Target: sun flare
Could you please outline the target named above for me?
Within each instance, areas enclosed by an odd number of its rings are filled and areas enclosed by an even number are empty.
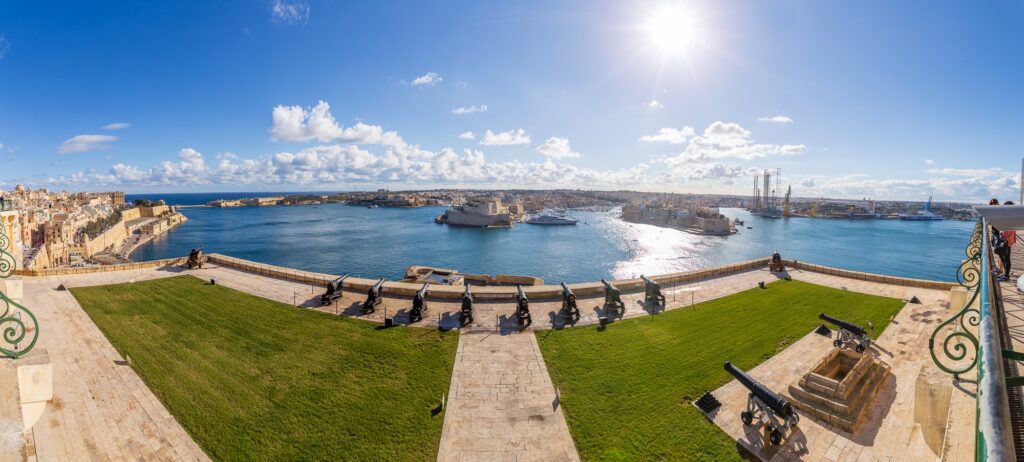
[[[699,25],[693,12],[679,6],[667,6],[653,13],[646,28],[650,36],[651,44],[665,54],[676,54],[689,52],[697,45],[700,39]]]

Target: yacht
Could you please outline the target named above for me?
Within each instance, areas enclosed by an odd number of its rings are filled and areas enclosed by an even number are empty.
[[[435,218],[435,222],[451,225],[489,228],[496,227],[512,227],[515,220],[514,216],[499,198],[472,198],[463,205],[451,207],[442,215]]]
[[[529,218],[525,223],[537,225],[577,225],[578,220],[566,217],[554,215],[546,215],[548,214]]]
[[[901,220],[916,221],[939,221],[945,218],[930,211],[932,201],[932,197],[930,196],[927,202],[922,209],[913,214],[900,214],[899,217]]]

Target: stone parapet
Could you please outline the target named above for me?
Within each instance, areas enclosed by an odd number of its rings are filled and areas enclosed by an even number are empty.
[[[38,277],[58,275],[69,275],[121,271],[164,266],[183,265],[187,259],[186,257],[164,259],[112,265],[95,266],[72,268],[27,269],[19,269],[14,272],[18,275]]]

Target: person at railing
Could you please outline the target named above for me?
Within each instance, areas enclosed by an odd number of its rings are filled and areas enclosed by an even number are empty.
[[[5,206],[5,196],[2,194],[0,194],[0,210],[4,210]]]
[[[1005,230],[1000,233],[1002,247],[998,247],[993,249],[1000,258],[1003,269],[1003,274],[999,280],[1006,281],[1012,277],[1011,270],[1012,263],[1011,258],[1011,253],[1012,247],[1016,242],[1016,230]],[[1015,204],[1011,201],[1007,201],[1003,205],[1013,206]],[[998,232],[994,229],[993,227],[993,232]]]

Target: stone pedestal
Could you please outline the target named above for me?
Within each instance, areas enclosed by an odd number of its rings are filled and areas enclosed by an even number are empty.
[[[18,360],[0,359],[0,389],[12,392],[0,394],[0,462],[27,460],[31,456],[26,449],[25,436],[44,413],[47,402],[52,399],[52,367],[47,351],[41,348],[37,348]]]
[[[916,381],[914,403],[914,422],[920,426],[922,438],[934,454],[941,454],[944,441],[952,393],[951,375],[943,372],[929,362],[922,366]]]
[[[21,278],[17,276],[12,276],[5,279],[0,279],[0,292],[2,292],[9,298],[20,304],[23,299],[23,282]]]
[[[788,390],[793,399],[793,404],[806,413],[845,431],[855,432],[865,411],[880,387],[891,374],[888,366],[873,356],[836,348],[805,375],[790,385]]]

